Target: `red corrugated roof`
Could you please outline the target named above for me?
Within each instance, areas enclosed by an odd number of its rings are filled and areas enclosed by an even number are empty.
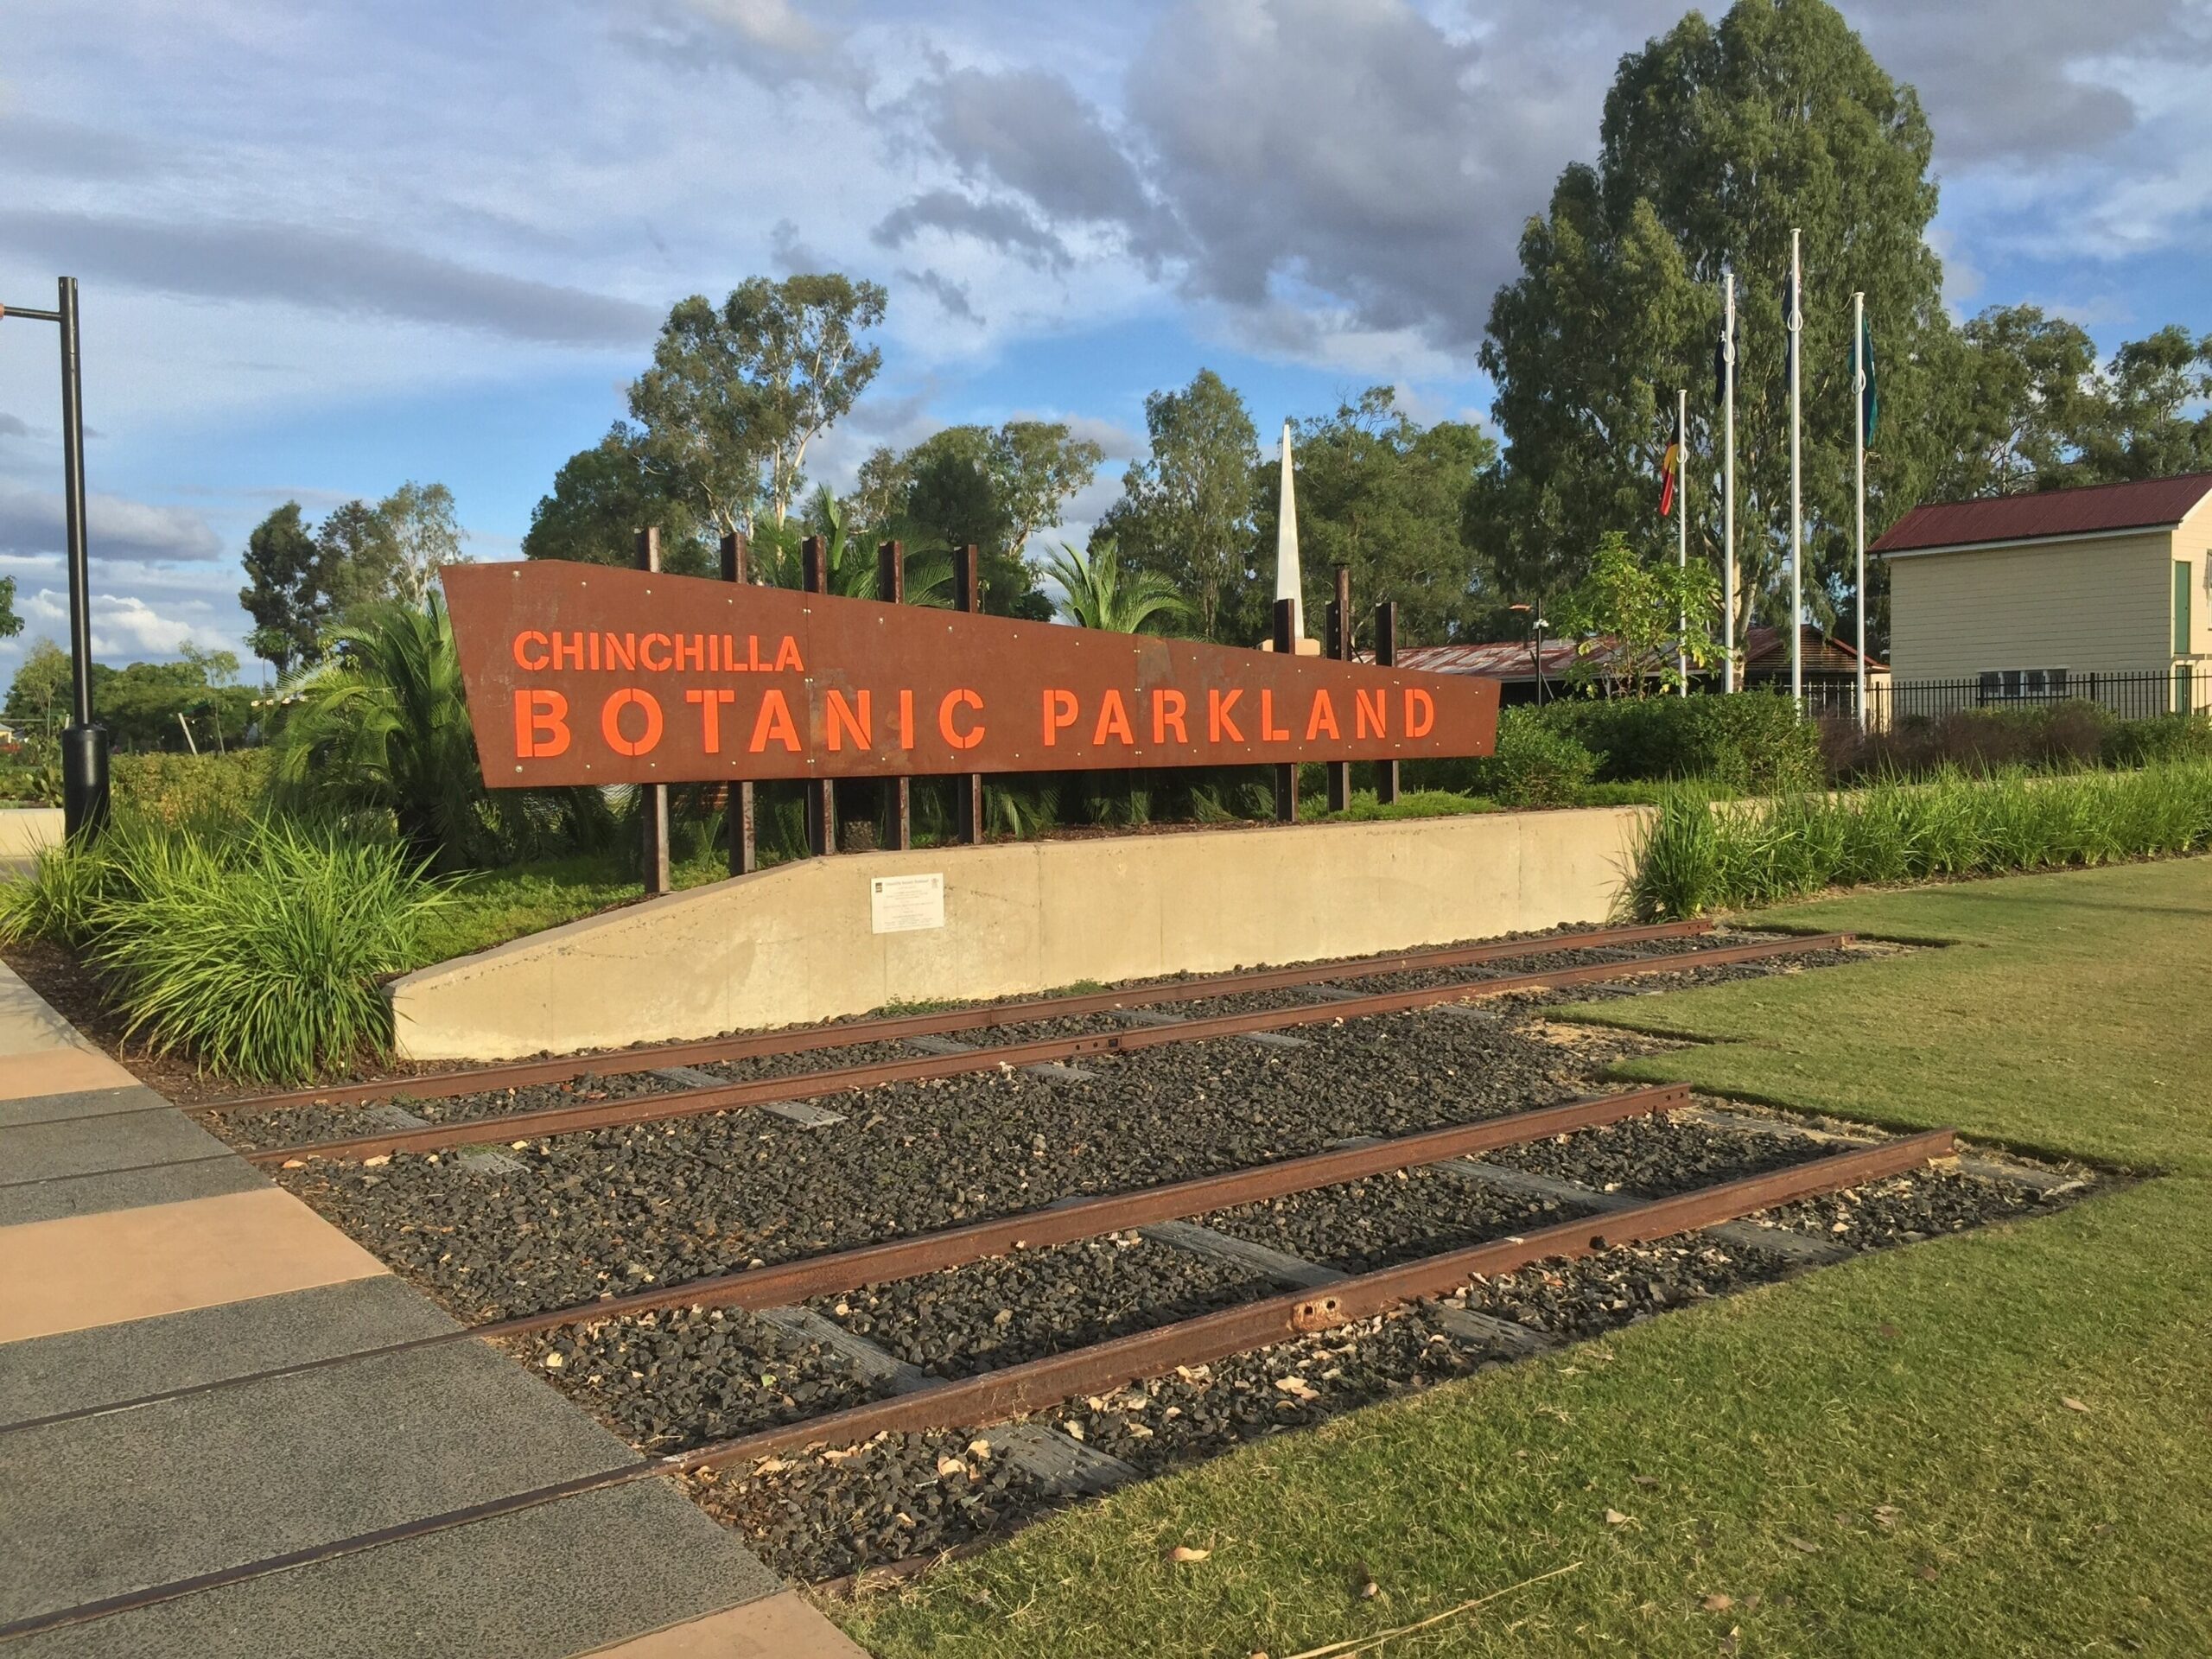
[[[1924,504],[1910,511],[1873,544],[1871,552],[1885,554],[2177,524],[2212,491],[2212,474],[2201,473],[2148,480],[1958,501]]]

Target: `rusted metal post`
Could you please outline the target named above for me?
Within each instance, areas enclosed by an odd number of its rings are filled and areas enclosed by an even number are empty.
[[[1280,823],[1295,823],[1298,810],[1298,765],[1295,761],[1278,764],[1274,768],[1274,787],[1275,816]],[[1286,597],[1274,601],[1273,638],[1274,650],[1280,658],[1294,654],[1297,643],[1297,602]]]
[[[887,780],[884,788],[887,822],[884,845],[890,850],[908,850],[912,845],[911,786],[909,779],[903,776]],[[878,598],[885,603],[904,603],[904,544],[896,539],[880,543],[878,549]]]
[[[757,868],[755,785],[748,780],[729,785],[727,798],[728,842],[728,870],[733,875],[753,873]],[[722,581],[738,584],[749,583],[749,543],[741,532],[731,531],[721,537],[721,573]]]
[[[835,784],[831,779],[821,778],[808,780],[804,785],[806,828],[810,854],[817,856],[830,855],[836,851],[837,831]],[[827,592],[826,550],[820,536],[804,537],[801,546],[803,588],[809,594],[821,594]]]
[[[957,836],[961,844],[982,844],[984,831],[983,780],[981,773],[969,773],[957,778]],[[972,615],[982,611],[979,549],[969,543],[957,551],[955,557],[956,607]]]
[[[1348,566],[1340,563],[1334,567],[1334,594],[1325,612],[1325,648],[1331,659],[1348,663],[1352,660],[1352,643],[1351,634],[1351,584]],[[1333,761],[1327,764],[1327,810],[1336,813],[1349,810],[1351,803],[1351,770],[1349,762]]]
[[[1375,616],[1375,653],[1378,667],[1394,667],[1396,664],[1396,639],[1397,602],[1389,601],[1377,606]],[[1388,804],[1398,801],[1400,791],[1400,763],[1394,760],[1376,762],[1376,798],[1379,804]]]
[[[642,828],[642,876],[645,893],[649,898],[672,891],[670,845],[669,787],[664,785],[640,785],[640,815]],[[646,527],[638,531],[636,547],[637,569],[647,573],[658,573],[661,568],[658,527]]]

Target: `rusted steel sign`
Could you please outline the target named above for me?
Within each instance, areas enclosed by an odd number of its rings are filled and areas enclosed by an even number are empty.
[[[670,575],[552,561],[449,566],[442,572],[485,779],[493,786],[923,775],[1471,756],[1491,752],[1499,696],[1495,682]]]

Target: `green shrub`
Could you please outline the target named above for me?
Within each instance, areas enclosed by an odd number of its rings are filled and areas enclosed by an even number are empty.
[[[2106,730],[2102,757],[2106,764],[2117,766],[2140,766],[2160,762],[2193,759],[2212,759],[2212,721],[2196,716],[2171,715],[2113,722]]]
[[[1700,790],[1670,793],[1639,842],[1624,908],[1645,918],[1687,917],[1714,906],[1755,906],[1795,898],[1833,886],[2098,865],[2120,859],[2204,850],[2212,845],[2212,762],[2159,763],[2134,772],[2037,776],[2018,770],[1982,779],[1952,769],[1923,785],[1890,780],[1865,790],[1716,804]]]
[[[1813,785],[1821,776],[1821,732],[1784,696],[1748,691],[1732,696],[1567,700],[1543,707],[1541,719],[1602,758],[1597,777],[1605,782],[1701,780],[1727,793],[1775,793]]]
[[[118,810],[134,812],[171,827],[192,825],[210,829],[242,826],[258,814],[270,777],[270,753],[264,748],[248,748],[201,755],[153,751],[116,754],[111,762],[113,798]]]
[[[157,1053],[183,1049],[211,1071],[266,1082],[306,1082],[321,1067],[349,1064],[363,1052],[390,1055],[392,1012],[379,980],[413,963],[418,934],[445,894],[395,847],[323,836],[297,825],[277,822],[225,840],[195,832],[137,831],[116,836],[94,854],[109,869],[88,906],[88,957],[108,982],[128,1020],[127,1031]]]
[[[1510,808],[1551,807],[1573,804],[1600,764],[1600,757],[1535,709],[1514,709],[1503,711],[1499,718],[1494,753],[1474,762],[1470,772],[1473,791]]]
[[[1333,814],[1320,810],[1318,802],[1307,803],[1315,808],[1313,816],[1333,822],[1367,822],[1467,815],[1497,810],[1495,802],[1451,791],[1421,790],[1402,793],[1395,803],[1382,804],[1371,790],[1356,790],[1346,810]]]

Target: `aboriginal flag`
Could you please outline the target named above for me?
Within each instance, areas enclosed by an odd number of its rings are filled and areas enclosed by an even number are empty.
[[[1658,511],[1662,518],[1670,513],[1675,499],[1681,458],[1681,448],[1680,443],[1670,443],[1665,452],[1662,463],[1662,489]]]

